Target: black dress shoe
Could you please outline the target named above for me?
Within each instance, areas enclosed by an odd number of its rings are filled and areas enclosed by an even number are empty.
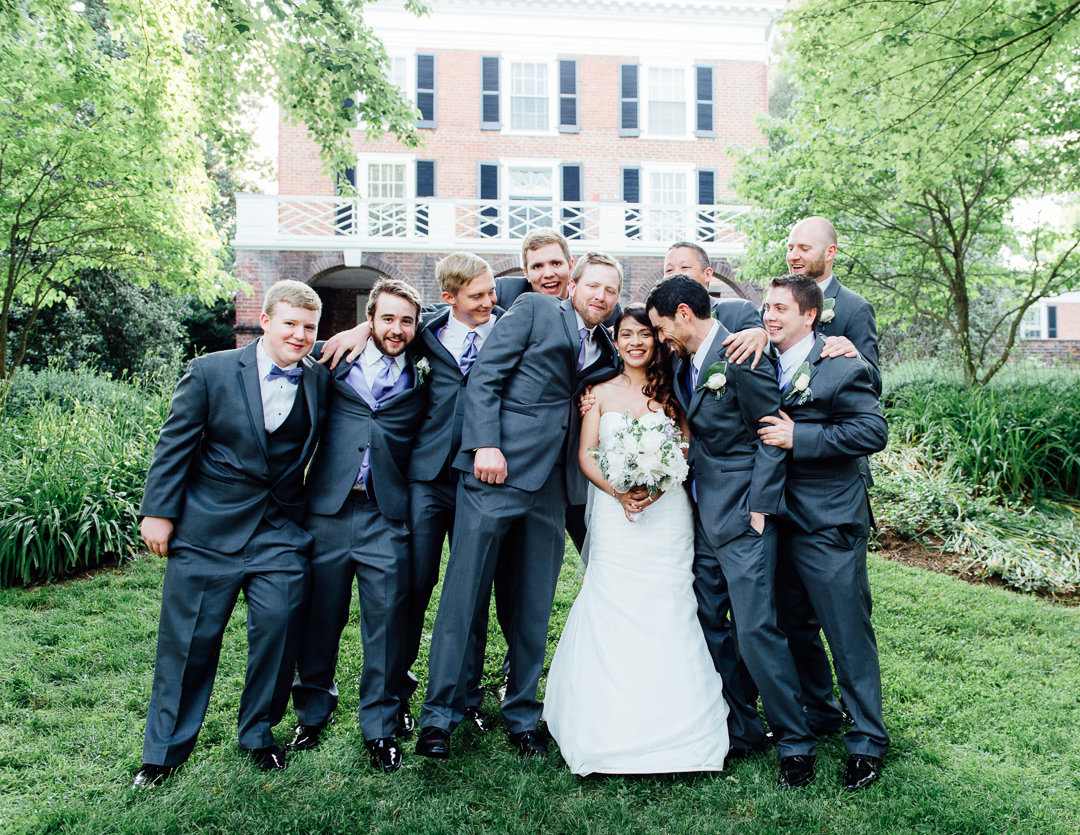
[[[450,755],[450,734],[444,729],[434,727],[420,728],[420,730],[415,749],[417,755],[441,759],[447,759]]]
[[[251,749],[249,752],[254,763],[263,771],[284,771],[287,767],[284,749],[276,745],[263,748],[257,749]]]
[[[294,736],[291,742],[287,743],[284,748],[290,751],[297,751],[313,749],[319,745],[321,732],[325,729],[328,723],[316,725],[297,725],[294,731]]]
[[[843,787],[845,791],[854,792],[864,788],[875,782],[879,779],[882,765],[882,760],[868,755],[854,754],[849,756],[843,776]]]
[[[478,706],[471,706],[465,709],[464,719],[472,723],[480,733],[487,733],[491,728],[490,721],[483,714]]]
[[[780,758],[780,765],[778,786],[783,789],[803,787],[813,782],[816,776],[815,771],[816,755],[793,755]]]
[[[509,740],[522,758],[545,758],[548,753],[547,743],[538,730],[528,730],[520,732],[509,734]]]
[[[416,727],[416,723],[409,706],[408,702],[403,702],[399,707],[397,718],[397,724],[395,730],[395,736],[400,739],[407,739],[411,738]]]
[[[402,763],[402,756],[400,747],[395,737],[389,737],[370,740],[364,742],[370,754],[372,766],[386,773],[391,773],[399,769]]]
[[[763,741],[751,747],[741,746],[732,746],[728,751],[726,757],[726,761],[738,761],[759,756],[768,752],[772,749],[774,743],[769,733]]]
[[[153,764],[143,763],[135,776],[132,786],[133,789],[149,788],[162,785],[166,780],[174,774],[178,767],[169,767]]]

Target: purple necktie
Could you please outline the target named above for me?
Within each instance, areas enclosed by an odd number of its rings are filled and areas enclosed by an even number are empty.
[[[478,354],[478,350],[476,346],[477,332],[473,330],[466,336],[466,347],[459,361],[459,367],[463,375],[467,374],[476,360]]]
[[[581,341],[581,345],[577,365],[577,369],[579,372],[584,368],[586,359],[589,334],[589,329],[584,327],[578,330]]]
[[[393,358],[384,356],[380,359],[384,365],[384,367],[375,378],[371,387],[372,396],[376,403],[381,402],[387,393],[395,384],[392,373],[394,362]]]

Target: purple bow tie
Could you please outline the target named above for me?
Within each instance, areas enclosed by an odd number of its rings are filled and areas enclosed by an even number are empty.
[[[284,377],[289,382],[295,385],[298,384],[303,372],[302,367],[298,366],[295,368],[286,370],[274,365],[268,375],[267,379],[271,381],[277,377]]]

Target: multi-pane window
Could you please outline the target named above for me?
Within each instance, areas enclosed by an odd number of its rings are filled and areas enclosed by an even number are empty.
[[[679,238],[685,226],[686,215],[685,211],[688,201],[686,172],[664,171],[651,171],[649,177],[649,202],[658,206],[669,206],[678,208],[659,208],[650,210],[647,217],[648,239],[659,241],[669,241]]]
[[[405,235],[407,207],[404,201],[406,194],[406,167],[405,163],[373,162],[368,164],[367,190],[368,206],[368,235],[399,237]]]
[[[1022,321],[1021,330],[1023,338],[1030,339],[1039,339],[1043,338],[1042,308],[1036,305],[1027,310]]]
[[[511,130],[534,131],[546,131],[548,127],[549,92],[548,87],[548,64],[540,62],[512,62],[510,73],[510,126]]]
[[[404,56],[391,56],[389,70],[387,77],[390,83],[407,93],[408,89],[407,84],[407,58]]]
[[[534,205],[513,205],[510,210],[510,233],[512,237],[523,237],[531,228],[552,226],[553,169],[549,167],[518,166],[507,168],[508,196],[511,201],[536,201]]]
[[[686,136],[686,118],[687,94],[685,70],[681,68],[659,67],[650,67],[648,74],[648,129],[650,134],[656,136]]]

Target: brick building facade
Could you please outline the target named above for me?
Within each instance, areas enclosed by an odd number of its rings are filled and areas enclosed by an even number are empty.
[[[624,300],[641,299],[661,274],[664,251],[674,239],[697,240],[709,251],[720,276],[731,279],[727,260],[741,252],[741,239],[730,222],[743,212],[729,186],[735,151],[763,145],[755,120],[766,111],[766,71],[772,26],[785,1],[729,2],[722,0],[550,0],[540,13],[526,0],[433,0],[431,15],[418,19],[405,11],[402,0],[384,0],[365,9],[365,16],[389,52],[391,77],[416,104],[423,147],[408,151],[391,137],[368,143],[360,127],[353,134],[357,166],[339,174],[355,184],[359,199],[341,199],[304,127],[281,122],[279,134],[278,195],[238,195],[237,269],[255,292],[237,300],[237,344],[246,344],[258,331],[258,312],[267,286],[286,277],[311,283],[325,304],[321,336],[354,324],[373,282],[381,275],[403,278],[419,288],[428,302],[437,299],[433,265],[447,253],[464,248],[483,255],[498,276],[520,270],[519,238],[535,226],[559,226],[571,240],[573,254],[599,248],[619,257],[627,273]],[[732,294],[748,292],[732,283]]]

